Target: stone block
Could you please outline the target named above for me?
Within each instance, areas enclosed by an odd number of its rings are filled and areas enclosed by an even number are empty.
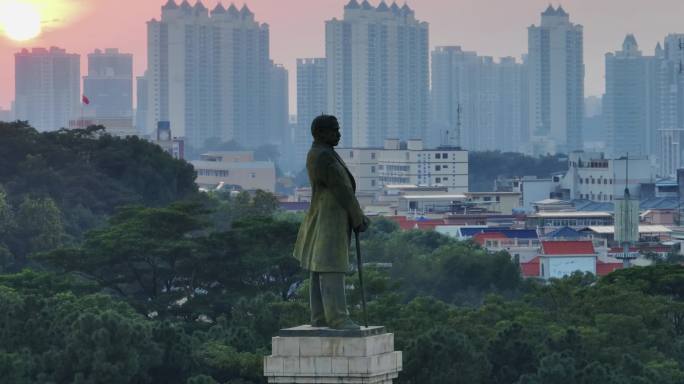
[[[311,375],[316,373],[315,364],[315,358],[313,357],[300,357],[299,360],[299,370],[298,372],[302,374],[307,374]]]
[[[277,344],[277,352],[277,356],[285,356],[292,357],[300,355],[300,338],[296,337],[286,338],[278,337]]]
[[[359,331],[347,332],[302,326],[283,331],[272,339],[272,354],[264,359],[264,374],[270,383],[309,384],[391,384],[397,377],[402,368],[401,351],[394,351],[394,336],[384,332],[384,327],[370,327]]]
[[[332,357],[331,360],[332,368],[332,372],[333,374],[342,375],[347,375],[349,372],[349,359],[345,357]]]
[[[349,357],[358,357],[367,355],[367,340],[364,338],[345,338],[343,341],[343,355]]]
[[[348,357],[349,365],[349,374],[366,374],[370,373],[370,358],[366,357]]]
[[[332,357],[315,357],[315,370],[316,374],[321,374],[330,375],[332,372]]]
[[[298,357],[287,357],[283,358],[283,373],[288,374],[298,374],[300,371],[300,364],[299,366],[300,358]]]
[[[326,337],[321,339],[321,349],[322,355],[327,356],[343,356],[344,352],[344,338],[334,337]]]
[[[299,354],[304,357],[319,356],[323,356],[322,343],[322,339],[315,337],[303,337],[299,339]]]

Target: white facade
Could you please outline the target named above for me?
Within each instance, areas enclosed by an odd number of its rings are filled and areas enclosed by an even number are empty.
[[[307,153],[310,148],[313,141],[311,130],[311,124],[314,118],[326,112],[328,107],[327,102],[327,64],[325,58],[297,59],[297,124],[294,136],[295,145],[294,158],[293,164],[296,170],[302,169],[305,165]]]
[[[197,171],[196,183],[202,188],[212,189],[221,184],[229,186],[236,185],[247,191],[260,189],[271,193],[275,192],[276,177],[275,164],[269,161],[253,161],[253,152],[247,151],[234,151],[230,152],[212,152],[201,155],[199,160],[190,162]]]
[[[573,150],[582,149],[582,127],[584,98],[583,26],[570,23],[568,14],[559,6],[556,10],[550,5],[541,15],[541,25],[528,27],[529,103],[529,122],[531,145],[531,153],[567,153]]]
[[[342,129],[344,146],[358,148],[380,146],[385,138],[396,137],[405,140],[425,137],[427,127],[429,74],[428,61],[428,24],[417,20],[413,10],[406,5],[401,8],[394,3],[389,6],[383,1],[375,8],[366,0],[360,4],[355,0],[350,0],[344,9],[343,20],[333,19],[326,22],[327,96],[328,107],[326,111],[338,117]]]
[[[149,102],[147,124],[148,131],[160,121],[170,121],[178,136],[185,136],[189,145],[195,148],[202,148],[208,140],[221,141],[235,140],[243,146],[254,147],[263,144],[269,133],[271,63],[269,59],[269,26],[256,21],[253,13],[244,5],[239,11],[233,4],[227,10],[219,3],[210,13],[199,0],[193,7],[185,0],[179,5],[170,0],[162,7],[162,19],[148,21],[148,66],[147,77]]]
[[[53,47],[49,49],[35,48],[30,51],[25,49],[15,55],[15,118],[21,120],[28,120],[31,125],[40,131],[50,131],[68,127],[69,119],[79,116],[80,96],[80,56],[76,54],[69,54],[63,49]]]
[[[640,194],[640,184],[647,183],[655,183],[656,173],[650,161],[647,157],[630,156],[628,164],[629,172],[627,184],[625,184],[627,161],[624,157],[616,159],[605,158],[601,153],[587,153],[579,151],[571,153],[569,157],[569,169],[560,181],[560,187],[563,191],[564,196],[568,199],[584,199],[603,202],[610,202],[623,196],[625,187],[629,188],[631,195],[638,198]]]
[[[434,149],[425,149],[421,140],[410,140],[404,146],[398,139],[387,139],[384,147],[374,148],[340,148],[336,150],[356,179],[358,192],[378,193],[384,185],[403,184],[432,187],[447,187],[448,192],[459,193],[464,193],[468,191],[468,152],[452,147],[446,147]]]

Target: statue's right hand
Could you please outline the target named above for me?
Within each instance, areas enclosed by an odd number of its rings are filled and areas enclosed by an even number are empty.
[[[370,225],[370,219],[366,216],[364,215],[362,222],[355,230],[357,232],[365,232],[368,228]]]

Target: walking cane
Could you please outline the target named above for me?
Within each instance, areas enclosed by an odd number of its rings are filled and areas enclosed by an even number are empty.
[[[361,254],[359,236],[359,232],[355,230],[355,236],[357,259],[357,264],[359,276],[359,280],[361,293],[363,314],[365,327],[368,328],[368,319],[366,305],[366,300],[363,279],[363,274]]]

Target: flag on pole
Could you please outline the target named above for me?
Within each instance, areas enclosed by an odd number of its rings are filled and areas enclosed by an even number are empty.
[[[82,103],[89,106],[90,102],[89,98],[85,95],[83,95],[82,98]]]

